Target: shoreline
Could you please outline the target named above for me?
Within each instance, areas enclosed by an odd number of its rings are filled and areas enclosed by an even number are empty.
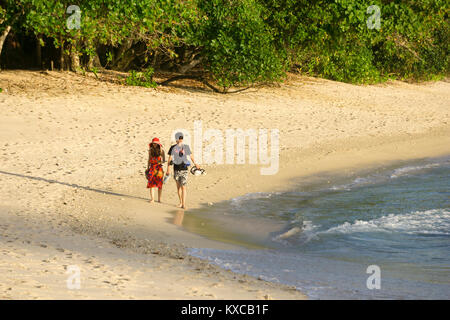
[[[445,195],[445,174],[436,175],[436,170],[448,170],[450,154],[442,156],[398,161],[369,169],[353,170],[351,176],[335,176],[331,173],[309,180],[312,184],[299,184],[299,188],[285,190],[288,194],[271,192],[250,194],[224,201],[210,212],[205,207],[197,211],[194,223],[188,224],[190,231],[218,241],[228,242],[230,235],[248,244],[240,251],[192,249],[193,255],[238,273],[250,275],[260,274],[279,283],[294,285],[313,299],[339,299],[339,292],[348,299],[351,286],[335,286],[343,277],[336,275],[335,283],[322,274],[319,262],[332,264],[335,258],[337,265],[352,261],[359,283],[365,283],[365,277],[359,273],[373,262],[385,271],[383,291],[379,291],[378,299],[426,299],[428,294],[435,299],[445,298],[448,291],[448,281],[444,280],[445,264],[438,261],[448,261],[448,255],[444,252],[437,256],[433,249],[442,247],[448,239],[448,200],[443,202]],[[436,239],[428,252],[429,260],[420,266],[421,250],[427,250],[425,246],[416,246],[401,242],[402,237],[426,244],[430,239]],[[402,294],[402,289],[392,290],[392,270],[407,275],[398,282],[410,290],[415,285],[423,289]],[[383,260],[375,254],[379,251],[392,255],[397,247],[402,258]],[[393,190],[400,202],[375,197],[386,190]],[[356,267],[359,255],[355,255],[355,248],[366,248],[369,253],[359,252],[367,260]],[[259,225],[263,219],[273,220],[272,230],[260,230]],[[312,289],[312,278],[316,285],[330,287],[320,295]],[[366,214],[344,199],[354,199],[370,213]],[[424,177],[433,175],[439,189],[433,189]],[[387,206],[390,210],[373,211],[371,206]],[[331,222],[314,217],[311,212],[328,217]],[[336,247],[331,243],[333,239],[345,245]],[[318,268],[315,277],[311,269],[315,264]],[[424,193],[410,195],[416,188]],[[351,238],[355,242],[362,241],[362,245],[350,244]],[[346,254],[346,249],[353,253],[350,260]],[[362,299],[371,298],[368,290]],[[298,258],[298,269],[292,267]],[[327,254],[328,244],[333,255]],[[357,195],[362,194],[368,198],[366,203],[363,197]],[[404,254],[412,255],[410,261]],[[284,222],[279,229],[278,221]],[[348,218],[343,210],[350,212]],[[267,250],[258,250],[258,245]],[[437,265],[432,264],[434,260],[438,260]],[[365,288],[358,288],[362,294]],[[335,201],[336,208],[330,207]],[[241,201],[244,207],[238,208]],[[407,277],[418,278],[413,281]],[[296,269],[298,273],[289,273]],[[233,221],[238,225],[233,228]],[[349,248],[345,247],[348,241]]]
[[[252,195],[264,197],[265,194],[272,195],[294,192],[309,192],[313,187],[312,192],[318,192],[315,188],[319,185],[325,187],[331,183],[331,185],[340,184],[339,180],[344,179],[355,179],[361,177],[365,177],[370,174],[379,170],[384,171],[390,168],[401,168],[417,162],[425,160],[432,161],[438,161],[450,158],[450,153],[443,154],[439,153],[431,156],[398,160],[394,160],[380,163],[379,162],[370,164],[370,166],[345,168],[344,172],[340,171],[327,171],[315,173],[312,175],[297,177],[298,181],[289,189],[274,191],[247,193],[228,199],[219,202],[218,205],[226,205],[232,201],[239,200],[249,195],[252,200]],[[276,249],[273,243],[267,244],[268,240],[262,236],[255,239],[242,236],[246,229],[240,225],[238,227],[239,232],[231,231],[230,218],[221,218],[216,215],[210,219],[207,212],[210,207],[214,210],[213,206],[204,204],[194,210],[190,215],[185,218],[185,222],[183,228],[187,231],[204,237],[207,239],[232,244],[236,244],[247,250]],[[249,234],[255,231],[252,227],[263,228],[262,233],[267,234],[277,233],[280,236],[293,228],[284,223],[276,223],[272,220],[266,224],[254,225],[256,223],[262,223],[258,217],[246,217],[238,222],[247,226],[251,225],[252,229],[248,229]],[[229,223],[226,227],[222,224]]]
[[[157,252],[157,254],[174,259],[185,259],[195,266],[201,265],[205,268],[212,268],[217,272],[228,272],[236,274],[229,269],[225,269],[206,260],[190,255],[188,249],[202,249],[207,248],[221,250],[237,250],[244,249],[259,250],[268,248],[256,243],[252,243],[242,239],[236,239],[234,235],[220,228],[213,231],[224,233],[221,237],[211,237],[203,233],[190,230],[183,226],[183,216],[188,222],[190,210],[178,210],[173,203],[155,204],[160,207],[157,211],[158,219],[151,221],[144,214],[147,205],[146,201],[136,200],[142,203],[132,203],[122,199],[115,201],[112,206],[121,208],[115,210],[114,220],[121,216],[129,217],[133,215],[132,211],[139,211],[134,213],[134,225],[130,222],[125,229],[114,224],[107,224],[99,229],[99,222],[93,223],[97,226],[92,230],[77,230],[83,234],[93,234],[112,241],[115,246],[145,254]],[[401,158],[396,158],[384,152],[391,144],[385,144],[365,150],[358,150],[358,154],[371,149],[380,157],[372,162],[365,159],[360,162],[356,161],[350,165],[335,167],[333,157],[320,161],[322,154],[315,154],[313,158],[309,163],[316,163],[316,169],[327,167],[323,162],[330,162],[329,170],[320,170],[310,173],[289,178],[289,186],[298,185],[299,180],[306,179],[301,185],[313,182],[318,178],[338,176],[342,176],[348,173],[357,174],[361,172],[367,172],[381,167],[394,166],[400,162],[410,162],[425,159],[444,157],[450,155],[450,150],[443,151],[442,146],[447,146],[445,138],[436,143],[435,136],[427,136],[419,139],[395,144],[397,150],[411,150],[410,157],[406,157],[404,152]],[[95,207],[89,205],[84,210],[92,213],[103,209],[98,207],[99,196],[92,197],[89,201],[89,195],[83,195],[80,201],[84,203],[95,202]],[[256,192],[278,192],[289,191],[284,180],[279,180],[283,182],[274,189],[256,189]],[[293,287],[289,285],[268,281],[278,289],[290,291]],[[191,199],[193,203],[191,207],[196,209],[210,206]],[[351,150],[348,154],[337,153],[337,158],[353,158],[354,154]],[[196,222],[197,226],[205,223],[204,216]],[[255,277],[246,274],[238,273],[239,276],[245,276],[255,281]],[[308,298],[302,292],[298,291],[298,298]],[[219,199],[215,202],[228,201],[235,197]],[[410,148],[412,144],[421,148],[415,150]],[[161,227],[165,224],[163,233],[159,233]],[[239,197],[249,193],[249,192],[235,195]],[[285,296],[283,299],[290,299]],[[109,199],[111,196],[105,195]],[[111,209],[107,212],[112,213]],[[103,203],[107,201],[99,201]]]
[[[8,240],[1,244],[2,260],[0,267],[4,275],[0,287],[0,297],[7,299],[15,298],[106,299],[301,299],[307,297],[292,288],[233,273],[186,255],[187,247],[237,248],[240,243],[228,244],[210,240],[179,228],[182,218],[190,213],[176,211],[176,195],[173,181],[164,187],[162,204],[149,204],[143,175],[148,139],[158,135],[168,149],[171,129],[182,127],[191,128],[194,120],[200,118],[207,128],[281,128],[280,170],[276,176],[260,176],[258,165],[205,165],[209,175],[189,178],[188,205],[190,209],[226,200],[246,193],[289,190],[300,179],[308,179],[321,172],[350,171],[390,162],[450,153],[450,130],[447,107],[449,83],[411,85],[396,82],[390,85],[363,87],[304,77],[277,88],[268,88],[228,97],[203,92],[174,89],[150,90],[102,83],[77,75],[53,72],[43,75],[36,72],[1,72],[0,85],[8,90],[0,96],[0,103],[5,112],[0,118],[0,135],[5,142],[2,146],[1,191],[1,236]],[[82,291],[66,290],[66,270],[68,265],[78,265],[83,271]],[[268,117],[273,107],[278,109],[276,116]]]

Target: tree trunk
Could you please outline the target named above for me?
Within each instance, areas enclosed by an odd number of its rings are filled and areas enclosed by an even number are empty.
[[[92,70],[94,67],[94,56],[90,55],[89,58],[87,65],[87,69],[90,70]]]
[[[97,52],[95,50],[95,54],[90,56],[89,57],[88,63],[87,66],[88,70],[92,70],[94,67],[97,68],[101,68],[102,66],[100,60],[100,59]]]
[[[81,68],[80,67],[80,60],[77,48],[76,49],[76,44],[72,44],[71,47],[70,53],[71,71],[75,72],[79,72]]]
[[[36,63],[39,69],[43,68],[42,67],[42,55],[41,42],[42,36],[40,35],[39,34],[36,38]]]
[[[156,51],[153,51],[153,57],[151,65],[152,65],[153,69],[155,69],[155,71],[157,66],[158,60],[157,62],[158,56],[158,50],[154,50]]]
[[[59,37],[60,49],[60,67],[60,71],[63,71],[65,66],[64,51],[64,43],[62,39],[62,36]]]
[[[1,58],[1,54],[2,52],[3,46],[8,35],[11,29],[11,26],[7,26],[5,30],[3,32],[0,37],[0,56]]]
[[[64,51],[62,47],[61,46],[60,53],[60,71],[64,71],[65,67]]]
[[[133,40],[127,39],[126,39],[123,44],[119,47],[118,51],[115,56],[114,54],[113,66],[117,66],[120,62],[120,61],[123,57],[124,54],[131,48],[133,44]]]
[[[130,49],[121,56],[120,60],[117,61],[115,67],[115,69],[122,71],[127,71],[129,66],[133,61],[136,57],[136,54],[134,49]]]

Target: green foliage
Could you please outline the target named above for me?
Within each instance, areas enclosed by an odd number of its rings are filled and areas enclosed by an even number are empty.
[[[383,81],[389,78],[426,80],[435,79],[448,74],[450,33],[448,20],[449,2],[444,0],[214,0],[80,0],[75,3],[81,9],[81,29],[68,30],[66,22],[69,15],[66,10],[73,0],[5,0],[0,2],[0,32],[9,24],[17,31],[44,37],[52,40],[55,47],[63,47],[66,55],[73,54],[86,57],[97,55],[99,45],[106,49],[102,51],[104,67],[114,68],[123,54],[135,54],[139,59],[131,68],[145,68],[149,66],[174,70],[195,60],[201,61],[196,70],[212,77],[224,89],[234,85],[246,85],[257,82],[282,80],[288,70],[293,70],[308,74],[351,83],[371,83]],[[369,29],[366,22],[371,15],[366,12],[370,5],[378,5],[381,10],[381,29]],[[149,72],[141,73],[134,71],[129,78],[131,83],[152,83],[146,78]],[[141,48],[139,53],[132,51],[137,47]]]
[[[128,85],[133,86],[140,86],[148,88],[155,88],[157,85],[153,78],[154,71],[153,68],[148,68],[142,72],[138,72],[134,70],[131,70],[129,76],[125,79],[125,83]]]
[[[448,45],[449,41],[448,2],[440,0],[407,1],[355,0],[310,1],[294,0],[259,0],[266,5],[267,22],[274,28],[278,41],[279,50],[286,50],[289,56],[290,65],[299,71],[336,80],[357,83],[368,83],[382,81],[388,78],[405,78],[427,79],[435,75],[448,73]],[[381,30],[368,29],[366,22],[371,15],[366,13],[369,5],[377,5],[381,12]]]
[[[284,57],[277,52],[270,26],[264,23],[263,6],[254,0],[199,0],[198,5],[204,14],[200,30],[197,35],[198,43],[204,48],[203,52],[206,59],[205,68],[209,71],[221,86],[228,87],[235,85],[244,85],[260,81],[271,81],[280,79],[283,75],[287,68]]]
[[[94,74],[97,79],[98,79],[98,68],[96,67],[92,67],[90,71]]]

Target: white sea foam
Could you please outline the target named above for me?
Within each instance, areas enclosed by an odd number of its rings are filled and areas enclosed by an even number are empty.
[[[409,174],[413,172],[421,170],[426,169],[437,167],[441,164],[437,163],[431,163],[429,164],[422,165],[416,166],[408,166],[396,169],[393,172],[390,176],[392,178],[397,178],[401,176]]]
[[[286,239],[295,235],[301,232],[302,230],[302,229],[298,227],[294,227],[292,228],[286,232],[283,233],[277,236],[278,239]]]
[[[275,195],[280,194],[277,192],[271,193],[261,192],[258,192],[254,193],[250,193],[231,199],[231,204],[235,206],[237,205],[241,205],[244,202],[249,200],[264,199],[270,198]]]
[[[303,224],[303,229],[302,236],[305,242],[307,242],[311,240],[312,239],[316,238],[319,232],[316,230],[320,227],[316,225],[315,225],[310,221],[304,221]]]
[[[295,227],[290,228],[288,231],[276,236],[272,238],[273,241],[286,244],[288,243],[287,240],[300,237],[308,242],[311,238],[315,237],[318,226],[314,225],[311,221],[306,220],[302,222],[302,226],[300,227],[295,226]]]
[[[337,191],[343,190],[347,190],[348,191],[355,187],[375,182],[375,179],[371,179],[371,177],[358,177],[355,179],[350,183],[341,185],[333,186],[328,189],[332,190]]]
[[[292,229],[288,231],[289,237],[284,237],[285,233],[272,239],[278,242],[284,242],[295,236],[295,238],[307,243],[311,240],[320,238],[321,235],[328,234],[349,234],[363,232],[365,233],[376,232],[415,234],[438,235],[450,235],[450,211],[446,209],[431,209],[433,210],[419,211],[397,215],[391,214],[375,219],[366,221],[364,220],[357,220],[351,223],[347,222],[337,226],[324,230],[319,231],[320,226],[314,224],[310,221],[304,221],[300,232],[291,232]]]
[[[346,222],[338,226],[316,233],[316,235],[320,233],[345,233],[345,234],[357,232],[398,232],[410,234],[425,234],[446,235],[450,235],[450,211],[443,209],[432,209],[434,210],[419,211],[403,214],[396,215],[392,214],[368,221],[361,220],[357,220],[352,223]]]
[[[392,173],[385,175],[376,174],[365,177],[359,177],[355,178],[352,182],[345,184],[333,186],[328,189],[336,191],[346,190],[344,191],[349,191],[353,188],[379,182],[385,181],[390,178],[393,179],[410,174],[414,173],[421,170],[433,168],[438,167],[442,165],[442,163],[431,163],[427,164],[414,166],[409,166],[398,168],[392,171]]]

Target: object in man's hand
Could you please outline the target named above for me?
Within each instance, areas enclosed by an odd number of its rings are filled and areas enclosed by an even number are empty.
[[[194,166],[193,166],[190,171],[191,173],[192,174],[196,176],[205,175],[206,175],[206,171],[203,169],[198,168]]]

